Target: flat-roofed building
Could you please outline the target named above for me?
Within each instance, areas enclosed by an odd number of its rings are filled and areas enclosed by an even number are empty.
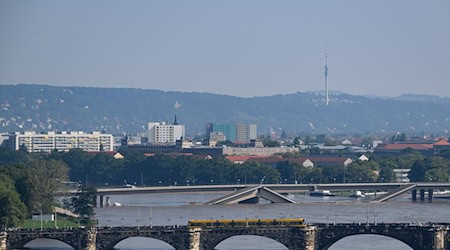
[[[185,136],[185,126],[176,124],[167,124],[164,122],[148,122],[148,129],[147,133],[148,139],[148,143],[153,144],[175,144],[177,140],[182,140]]]
[[[29,131],[22,133],[17,132],[10,135],[10,142],[13,149],[18,150],[22,148],[30,152],[44,152],[48,153],[54,150],[63,151],[68,151],[74,148],[79,148],[88,151],[113,151],[113,138],[112,134],[106,134],[98,132],[86,133],[81,131],[71,132],[61,131],[63,132],[56,132],[38,133]]]
[[[263,147],[259,148],[255,147],[224,147],[223,150],[223,154],[231,156],[231,155],[252,156],[269,156],[277,154],[294,153],[298,153],[300,149],[293,147]]]
[[[249,143],[253,140],[255,140],[257,136],[257,129],[256,124],[243,124],[221,123],[206,123],[206,132],[208,137],[213,133],[221,133],[225,135],[225,139],[234,143],[242,144]]]

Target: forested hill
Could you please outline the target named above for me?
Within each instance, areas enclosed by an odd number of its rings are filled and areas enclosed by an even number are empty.
[[[179,124],[185,124],[189,135],[204,131],[205,123],[210,121],[221,122],[254,123],[258,125],[258,133],[267,133],[270,127],[291,132],[324,133],[389,133],[399,131],[419,134],[423,132],[445,134],[450,127],[450,99],[428,96],[405,96],[398,98],[372,98],[345,94],[333,95],[329,106],[324,105],[323,96],[312,93],[299,93],[261,97],[245,98],[205,93],[185,92],[168,92],[156,90],[117,88],[59,87],[43,85],[21,85],[0,85],[0,132],[32,130],[37,131],[55,130],[82,131],[104,130],[111,133],[138,132],[144,130],[148,121],[172,121],[176,113]]]

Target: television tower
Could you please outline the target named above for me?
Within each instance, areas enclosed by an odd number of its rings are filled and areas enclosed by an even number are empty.
[[[327,106],[329,103],[329,98],[328,81],[328,49],[328,42],[326,42],[326,57],[324,74],[325,76],[325,102]]]

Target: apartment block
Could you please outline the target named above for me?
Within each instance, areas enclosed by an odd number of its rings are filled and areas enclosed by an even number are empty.
[[[167,124],[164,122],[149,122],[148,125],[147,138],[148,136],[148,143],[165,144],[175,144],[177,140],[182,140],[185,136],[185,126],[176,124]]]
[[[81,131],[71,132],[61,131],[63,132],[49,132],[45,133],[27,132],[21,133],[17,132],[9,135],[9,140],[13,149],[18,150],[23,147],[25,149],[29,152],[44,152],[48,153],[54,150],[63,151],[68,151],[74,148],[79,148],[88,151],[113,151],[113,138],[112,134],[106,134],[98,132],[86,133]]]
[[[250,125],[244,124],[212,123],[206,123],[206,132],[208,137],[210,137],[212,133],[221,133],[225,135],[225,139],[230,141],[234,143],[250,143],[251,140],[255,140],[257,136],[257,128],[255,124],[248,124]]]

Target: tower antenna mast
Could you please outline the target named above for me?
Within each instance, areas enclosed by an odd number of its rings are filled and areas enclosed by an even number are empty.
[[[325,75],[325,104],[328,105],[329,103],[329,98],[328,81],[328,74],[329,76],[328,67],[328,40],[326,43],[326,55],[324,75]]]

